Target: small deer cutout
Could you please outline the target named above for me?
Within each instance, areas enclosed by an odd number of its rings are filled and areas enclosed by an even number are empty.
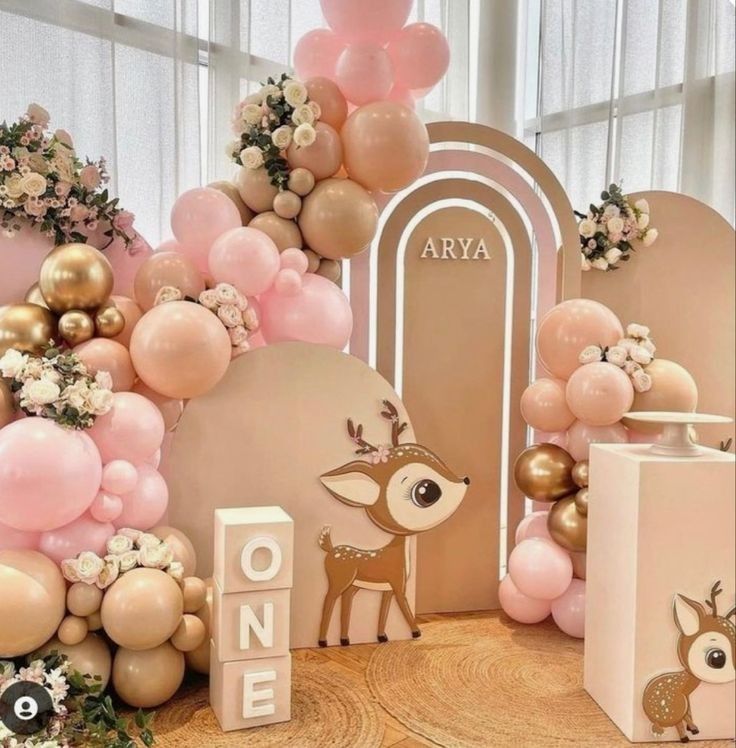
[[[407,540],[409,536],[434,528],[449,518],[459,506],[465,495],[470,479],[457,477],[434,453],[422,446],[412,443],[400,444],[400,436],[408,425],[401,422],[396,407],[386,400],[381,415],[391,423],[391,446],[375,446],[364,439],[362,425],[356,425],[349,419],[347,423],[348,435],[357,447],[356,454],[366,456],[366,460],[354,460],[321,476],[322,483],[334,497],[350,506],[363,508],[374,524],[394,537],[387,545],[371,551],[346,545],[333,546],[329,527],[324,527],[319,538],[320,547],[325,551],[325,567],[328,579],[328,590],[325,597],[319,635],[319,646],[327,646],[327,633],[336,600],[341,597],[341,624],[340,643],[348,646],[351,609],[354,596],[361,588],[382,591],[378,624],[377,641],[387,642],[385,628],[391,602],[394,597],[415,638],[421,635],[406,596],[406,585],[409,572]]]
[[[673,607],[674,620],[680,633],[677,644],[677,655],[685,670],[662,674],[649,681],[643,694],[643,708],[652,725],[652,733],[658,736],[664,733],[665,728],[675,727],[681,742],[689,742],[688,731],[694,735],[700,732],[694,723],[689,700],[690,694],[702,683],[724,684],[736,680],[734,665],[736,654],[736,626],[729,620],[736,612],[736,605],[723,616],[718,615],[716,599],[721,592],[720,582],[716,582],[711,589],[710,597],[705,606],[680,594],[675,595]]]

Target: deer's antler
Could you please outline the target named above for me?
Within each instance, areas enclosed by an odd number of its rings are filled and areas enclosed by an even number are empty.
[[[388,400],[384,400],[383,405],[385,410],[380,413],[384,418],[390,421],[392,425],[392,446],[399,446],[399,437],[407,427],[407,422],[400,422],[397,408]]]
[[[717,605],[716,598],[722,591],[720,587],[721,582],[720,581],[716,581],[711,589],[710,595],[710,599],[706,601],[706,605],[711,609],[713,616],[717,616]]]
[[[347,430],[350,438],[358,447],[355,452],[357,454],[368,454],[377,451],[377,447],[369,443],[363,439],[363,427],[361,423],[356,427],[352,419],[347,419]]]

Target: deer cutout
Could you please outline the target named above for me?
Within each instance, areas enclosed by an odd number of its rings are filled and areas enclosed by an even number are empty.
[[[736,657],[736,626],[728,619],[736,613],[736,606],[732,607],[725,616],[718,615],[716,598],[721,593],[720,582],[716,582],[711,589],[710,598],[706,603],[710,611],[700,603],[679,594],[675,595],[673,607],[674,620],[680,633],[677,644],[677,655],[685,670],[666,673],[651,679],[645,688],[643,698],[643,708],[652,725],[652,733],[658,736],[664,733],[665,728],[675,727],[681,742],[689,742],[688,731],[696,736],[700,731],[693,721],[689,698],[693,691],[703,682],[718,684],[728,683],[736,679],[734,664]]]
[[[346,545],[333,546],[329,527],[323,527],[318,543],[325,552],[325,565],[328,581],[319,634],[319,646],[327,646],[327,633],[336,601],[341,598],[340,645],[348,645],[352,600],[360,588],[382,591],[378,624],[377,641],[387,642],[385,627],[391,603],[394,597],[415,638],[421,635],[406,596],[406,587],[409,571],[407,537],[438,526],[453,514],[463,499],[470,481],[457,476],[429,449],[414,443],[400,444],[400,437],[408,425],[401,422],[396,407],[388,401],[383,401],[384,409],[380,415],[391,422],[391,446],[376,446],[363,439],[363,426],[347,421],[348,435],[357,447],[356,453],[367,458],[350,462],[321,476],[320,481],[334,497],[350,506],[362,508],[374,524],[394,537],[388,544],[378,549],[368,550]]]

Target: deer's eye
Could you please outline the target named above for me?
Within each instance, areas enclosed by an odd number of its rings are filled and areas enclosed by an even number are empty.
[[[438,484],[433,481],[428,479],[424,479],[416,483],[412,486],[410,494],[412,502],[419,507],[428,507],[435,503],[441,498],[442,492]]]
[[[706,663],[710,668],[717,669],[722,669],[726,663],[726,656],[723,650],[719,648],[711,648],[706,653],[705,659]]]

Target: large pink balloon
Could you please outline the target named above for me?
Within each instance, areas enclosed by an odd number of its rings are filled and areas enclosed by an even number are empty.
[[[40,533],[18,530],[6,525],[0,524],[0,550],[19,550],[23,549],[32,550],[37,550],[41,537]]]
[[[146,530],[157,525],[165,513],[168,502],[168,489],[165,481],[158,471],[146,463],[137,466],[138,472],[138,481],[133,491],[122,496],[123,510],[114,522],[116,528],[129,527]]]
[[[531,598],[520,592],[509,575],[506,575],[500,583],[498,594],[501,607],[508,616],[521,623],[530,624],[539,623],[550,615],[550,601]]]
[[[555,622],[561,630],[571,636],[578,638],[584,638],[585,628],[585,598],[586,582],[579,579],[573,579],[568,588],[560,597],[552,601],[551,608],[552,615]]]
[[[294,49],[293,59],[296,72],[299,78],[303,80],[317,76],[322,76],[328,78],[334,77],[337,60],[345,47],[345,43],[332,31],[328,29],[314,29],[304,34],[298,41]]]
[[[569,429],[566,449],[576,461],[589,460],[589,446],[594,443],[628,443],[628,436],[626,428],[619,422],[604,426],[595,426],[586,424],[580,421],[575,421]]]
[[[520,405],[523,418],[532,428],[544,431],[555,432],[566,430],[576,418],[566,403],[565,383],[561,380],[542,378],[529,385],[522,395]]]
[[[368,42],[383,44],[387,42],[405,25],[414,0],[320,0],[322,11],[327,23],[340,37],[349,42]]]
[[[28,531],[45,531],[67,524],[82,514],[95,498],[100,484],[102,469],[99,451],[86,432],[62,428],[49,419],[30,417],[13,422],[0,430],[0,522],[16,529]]]
[[[449,43],[440,29],[428,23],[415,23],[406,26],[393,38],[387,49],[394,66],[396,83],[405,89],[414,90],[425,90],[434,87],[447,72],[450,59]]]
[[[73,350],[85,364],[91,373],[95,374],[99,371],[105,371],[109,373],[112,379],[112,388],[114,392],[129,391],[133,386],[136,376],[128,350],[124,345],[113,340],[104,338],[95,338],[77,346]]]
[[[577,419],[589,425],[604,426],[613,424],[620,420],[624,414],[630,410],[634,399],[634,390],[629,376],[619,367],[607,362],[594,362],[580,367],[571,375],[566,387],[567,404]]]
[[[328,124],[319,121],[315,126],[316,138],[314,143],[305,147],[298,147],[293,142],[289,147],[287,155],[288,161],[292,168],[302,167],[308,169],[318,181],[332,176],[337,173],[342,165],[343,153],[340,137],[336,130]]]
[[[338,286],[323,277],[312,274],[303,276],[301,292],[294,295],[282,295],[273,290],[261,296],[262,316],[261,328],[266,342],[271,343],[290,341],[300,341],[328,345],[342,350],[349,340],[352,329],[352,312],[348,299]]]
[[[392,63],[385,49],[374,45],[363,44],[347,46],[338,59],[336,68],[335,79],[346,99],[357,106],[360,106],[385,99],[393,87],[394,80]]]
[[[112,524],[99,522],[90,516],[88,512],[65,526],[45,532],[41,536],[39,550],[54,561],[58,563],[65,559],[72,558],[83,551],[91,551],[101,556],[105,555],[106,541],[116,532]]]
[[[523,518],[517,527],[515,535],[515,542],[517,545],[527,538],[536,537],[548,538],[551,539],[547,526],[548,510],[535,511]]]
[[[558,304],[544,316],[539,325],[536,344],[538,356],[541,364],[556,377],[566,380],[580,366],[579,355],[588,345],[613,346],[623,337],[622,325],[614,313],[601,303],[587,299],[571,299]]]
[[[552,600],[560,596],[568,587],[573,575],[572,563],[567,552],[551,540],[539,537],[532,537],[524,540],[514,548],[509,557],[508,569],[513,582],[521,593],[535,599]]]
[[[160,448],[164,434],[164,420],[158,408],[143,396],[132,392],[120,392],[113,395],[113,407],[108,413],[98,418],[88,432],[98,448],[105,464],[115,460],[124,460],[134,464],[145,461]]]
[[[215,189],[207,187],[198,187],[185,192],[175,201],[171,215],[171,227],[181,246],[181,251],[192,260],[200,272],[207,273],[209,251],[214,241],[225,232],[242,225],[241,217],[233,201],[223,193]]]
[[[249,296],[257,295],[265,291],[272,285],[280,266],[278,247],[269,236],[256,228],[245,227],[229,230],[215,241],[210,251],[209,262],[211,272],[216,281],[229,283],[234,286],[242,293]]]
[[[40,231],[29,224],[24,224],[14,237],[9,238],[0,230],[0,258],[2,258],[2,271],[0,275],[0,306],[9,304],[22,302],[26,293],[32,285],[38,281],[40,267],[44,258],[54,247],[53,239],[43,236]]]

